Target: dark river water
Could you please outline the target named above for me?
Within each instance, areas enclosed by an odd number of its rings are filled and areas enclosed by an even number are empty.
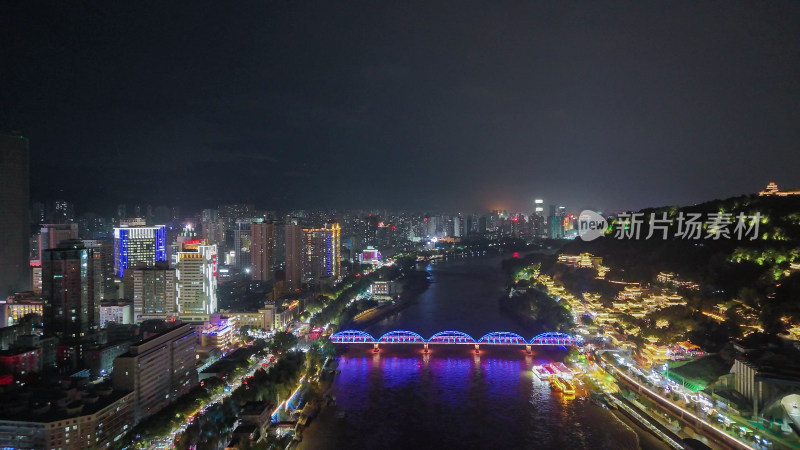
[[[352,346],[339,360],[340,373],[333,382],[332,393],[337,397],[337,406],[326,410],[305,432],[301,448],[408,449],[436,448],[443,449],[459,448],[504,449],[520,448],[569,449],[573,448],[624,449],[640,447],[638,434],[608,411],[580,398],[566,399],[533,376],[530,368],[537,363],[564,358],[563,352],[525,354],[522,349],[483,349],[476,355],[466,346],[432,346],[430,354],[424,354],[421,346],[382,346],[380,353],[373,353],[370,346]],[[443,260],[425,267],[431,278],[430,287],[410,306],[364,330],[377,337],[390,330],[411,330],[427,338],[441,330],[459,330],[478,338],[491,331],[513,331],[530,340],[537,330],[527,330],[498,308],[497,299],[503,292],[505,278],[500,269],[501,255]]]

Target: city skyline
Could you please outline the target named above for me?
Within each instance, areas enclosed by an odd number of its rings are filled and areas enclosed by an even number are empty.
[[[776,1],[458,2],[384,2],[13,2],[0,11],[0,401],[0,447],[62,450],[164,448],[187,449],[496,448],[800,449],[800,126],[800,1]]]
[[[789,2],[729,4],[677,2],[664,15],[661,6],[634,2],[618,7],[530,3],[496,11],[477,4],[438,4],[421,12],[390,1],[350,7],[292,4],[232,8],[220,5],[200,10],[164,4],[152,9],[137,5],[57,6],[24,2],[11,7],[1,36],[8,43],[1,100],[0,129],[21,131],[30,141],[32,199],[86,199],[89,211],[155,198],[196,208],[229,201],[264,203],[267,208],[372,208],[481,210],[494,209],[525,211],[535,196],[559,203],[612,211],[658,205],[683,205],[754,192],[771,180],[790,187],[800,186],[797,174],[800,113],[793,99],[800,73],[800,4]]]

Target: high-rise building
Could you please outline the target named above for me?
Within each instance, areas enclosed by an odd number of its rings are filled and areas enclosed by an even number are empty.
[[[285,235],[284,244],[286,265],[285,263],[286,281],[286,285],[288,289],[295,290],[300,288],[303,280],[304,266],[304,247],[303,230],[299,219],[294,217],[287,217],[284,227]]]
[[[64,402],[50,404],[35,395],[29,396],[30,400],[23,399],[19,406],[24,414],[8,409],[0,413],[0,448],[24,448],[69,450],[102,449],[110,448],[129,432],[133,423],[134,392],[106,391],[101,385],[92,396],[85,394],[82,400],[79,393],[66,395]]]
[[[320,228],[310,228],[304,229],[305,241],[305,265],[306,278],[309,282],[316,283],[336,283],[341,279],[340,260],[340,228],[337,222]]]
[[[531,223],[532,233],[536,236],[540,236],[545,234],[544,204],[544,199],[534,199],[534,212],[531,216]]]
[[[179,324],[168,330],[130,347],[129,351],[114,360],[112,378],[114,389],[135,392],[134,424],[155,413],[190,390],[197,384],[196,357],[195,351],[196,343],[195,331],[190,324]]]
[[[158,225],[153,227],[124,227],[114,228],[114,250],[115,272],[119,278],[124,278],[126,269],[134,267],[141,262],[153,267],[157,261],[167,261],[166,242],[166,229],[164,225]]]
[[[207,320],[207,316],[217,311],[217,249],[215,245],[208,245],[207,240],[191,240],[183,243],[181,250],[177,256],[176,272],[177,278],[177,297],[179,313],[182,319],[188,321]]]
[[[114,253],[114,245],[109,241],[94,239],[84,239],[83,243],[85,247],[94,249],[99,252],[101,261],[102,293],[102,299],[106,300],[118,298],[118,287],[115,282]]]
[[[250,220],[244,220],[240,221],[237,221],[234,230],[234,258],[233,267],[241,272],[245,272],[251,268],[251,242],[252,238],[251,229],[251,224]]]
[[[274,278],[273,266],[275,265],[275,228],[273,223],[264,221],[263,219],[255,219],[251,224],[251,247],[252,277],[253,281],[272,281]]]
[[[99,308],[102,289],[101,268],[100,254],[93,249],[85,248],[80,240],[69,240],[61,243],[58,248],[45,250],[42,259],[42,291],[45,333],[66,338],[79,338],[87,335],[97,328],[99,321]]]
[[[201,211],[201,216],[200,220],[202,237],[208,240],[210,244],[217,245],[219,246],[225,242],[225,227],[224,222],[220,219],[218,210],[214,209],[205,209]]]
[[[177,303],[176,270],[172,268],[165,262],[157,262],[154,267],[138,267],[131,270],[133,281],[133,301],[134,321],[138,323],[148,319],[168,319],[177,316]]]
[[[47,203],[47,217],[52,223],[63,224],[74,222],[75,212],[74,204],[63,200],[55,200]]]
[[[119,227],[143,227],[147,226],[146,218],[138,216],[133,217],[119,218]]]
[[[280,265],[285,267],[286,254],[285,251],[285,223],[283,220],[279,220],[273,223],[274,229],[275,246],[274,247],[274,260],[276,266]]]
[[[253,216],[255,209],[253,204],[230,204],[228,205],[220,205],[218,209],[219,218],[223,220],[229,229],[234,228],[237,221],[244,220],[250,220]]]
[[[473,235],[477,235],[482,232],[479,227],[479,216],[476,214],[471,214],[467,219],[467,234],[472,236]]]
[[[41,256],[44,250],[57,248],[62,241],[73,239],[78,239],[79,235],[79,228],[77,223],[65,223],[63,224],[44,224],[40,225],[40,230],[37,241],[39,246],[39,250],[38,254]]]
[[[460,214],[453,217],[453,237],[462,237],[466,235],[466,226],[464,217]]]
[[[27,139],[21,136],[0,135],[0,178],[3,184],[0,194],[0,297],[31,289],[31,278],[28,259],[29,253],[29,144]]]
[[[41,202],[33,202],[31,206],[31,210],[30,212],[31,216],[31,220],[33,224],[40,224],[46,222],[46,210],[45,205]]]
[[[564,238],[564,227],[565,207],[563,206],[550,205],[550,215],[548,218],[549,238],[554,239],[560,239]]]

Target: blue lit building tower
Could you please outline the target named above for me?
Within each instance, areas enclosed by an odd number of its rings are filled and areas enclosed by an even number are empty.
[[[148,266],[154,266],[156,262],[167,261],[166,242],[166,228],[163,224],[150,227],[126,227],[114,228],[114,266],[117,277],[124,278],[126,269],[135,267],[137,263],[144,263]]]
[[[320,228],[309,228],[303,229],[305,237],[305,263],[306,281],[316,284],[334,284],[341,279],[340,256],[340,227],[337,222]]]

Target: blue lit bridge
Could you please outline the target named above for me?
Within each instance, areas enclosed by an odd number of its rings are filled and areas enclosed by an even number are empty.
[[[477,340],[465,332],[451,330],[439,332],[427,339],[412,331],[398,330],[388,332],[377,338],[363,331],[355,330],[343,330],[330,336],[330,341],[337,344],[372,344],[376,352],[379,348],[379,344],[423,344],[426,353],[430,344],[471,345],[478,351],[481,345],[524,346],[529,353],[533,346],[575,346],[579,344],[578,339],[568,334],[557,332],[548,332],[539,334],[528,340],[518,334],[510,332],[489,332]]]

